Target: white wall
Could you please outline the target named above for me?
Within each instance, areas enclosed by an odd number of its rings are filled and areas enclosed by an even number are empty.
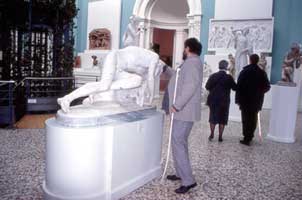
[[[170,22],[177,23],[188,23],[188,21],[186,17],[189,13],[189,9],[188,4],[186,0],[173,0],[173,5],[171,5],[171,0],[167,0],[163,1],[157,1],[152,10],[151,17],[151,19],[160,22],[172,23]]]
[[[111,35],[112,41],[111,45],[112,49],[119,49],[120,30],[121,8],[121,0],[89,0],[88,7],[88,15],[87,36],[87,50],[89,47],[89,37],[88,39],[89,34],[93,29],[102,28],[106,28],[111,31]]]
[[[268,18],[272,17],[273,1],[274,0],[216,0],[215,7],[215,19],[245,19],[264,18]]]

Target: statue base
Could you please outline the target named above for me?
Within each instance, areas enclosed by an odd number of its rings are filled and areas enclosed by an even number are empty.
[[[295,143],[295,133],[297,113],[298,109],[299,87],[286,87],[277,85],[272,88],[272,106],[270,122],[269,131],[267,138],[274,141],[278,142],[289,143]]]
[[[70,107],[70,112],[66,113],[61,110],[57,111],[56,117],[57,123],[67,127],[86,127],[97,126],[127,121],[141,117],[145,114],[152,113],[156,110],[156,106],[149,106],[141,107],[134,103],[121,104],[117,102],[97,102],[91,105],[82,105],[74,106]]]
[[[278,81],[277,85],[282,86],[292,87],[296,87],[297,85],[297,84],[293,82],[279,81]]]
[[[157,177],[161,176],[161,153],[163,130],[163,119],[164,115],[153,107],[134,110],[128,107],[124,107],[112,104],[107,106],[103,105],[98,109],[96,104],[89,108],[84,106],[72,107],[71,113],[66,114],[60,111],[57,113],[57,117],[46,121],[46,177],[43,184],[44,196],[45,200],[61,200],[65,199],[84,200],[118,199],[126,195]]]

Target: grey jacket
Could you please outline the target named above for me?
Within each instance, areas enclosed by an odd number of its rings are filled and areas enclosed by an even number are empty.
[[[199,121],[201,118],[201,98],[203,70],[202,69],[202,63],[199,56],[191,56],[193,57],[188,57],[180,67],[179,78],[178,78],[176,98],[175,102],[173,105],[174,90],[176,79],[176,71],[170,80],[168,89],[169,93],[169,105],[172,105],[179,111],[174,114],[174,119],[185,121]]]

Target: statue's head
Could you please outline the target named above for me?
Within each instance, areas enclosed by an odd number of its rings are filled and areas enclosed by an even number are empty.
[[[237,37],[243,35],[242,31],[241,30],[237,30],[239,31],[236,31],[236,35]]]
[[[294,53],[299,53],[300,52],[300,48],[301,48],[299,44],[297,43],[292,43],[291,47],[291,51]]]
[[[229,59],[232,59],[233,57],[232,53],[231,55],[230,53],[228,56]]]
[[[139,21],[139,17],[135,16],[136,15],[131,15],[129,19],[129,21],[132,25],[133,24],[137,25]]]
[[[131,15],[129,18],[129,19],[131,23],[134,19],[135,18],[134,15]]]

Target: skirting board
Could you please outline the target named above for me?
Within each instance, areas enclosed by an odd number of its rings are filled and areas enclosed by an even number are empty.
[[[272,137],[269,133],[267,136],[267,139],[277,142],[284,143],[294,143],[295,142],[295,138],[281,138],[273,136]]]
[[[84,196],[78,197],[68,197],[56,195],[52,193],[49,191],[48,190],[46,186],[45,181],[44,181],[42,186],[44,193],[44,198],[42,199],[53,200],[105,200],[106,198],[106,194],[107,193],[103,192],[99,194],[96,194],[89,196],[82,197]]]

